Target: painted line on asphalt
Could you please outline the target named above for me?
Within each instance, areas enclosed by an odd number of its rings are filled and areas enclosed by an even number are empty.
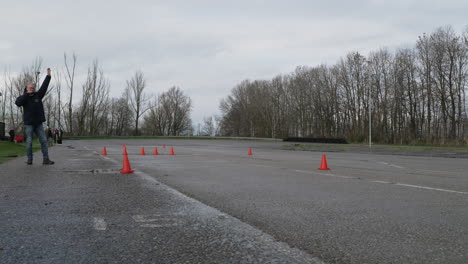
[[[163,216],[165,215],[158,214],[155,214],[151,215],[136,215],[132,216],[135,222],[140,223],[140,227],[159,228],[171,227],[175,227],[181,225],[182,221],[175,218],[170,218]]]
[[[386,184],[391,184],[391,182],[377,180],[373,180],[369,182],[379,183]]]
[[[350,176],[338,175],[327,173],[323,173],[308,171],[300,170],[296,170],[294,171],[299,172],[313,174],[323,175],[325,176],[341,178],[352,179],[360,179],[357,177]],[[273,165],[272,167],[274,168]]]
[[[161,215],[159,214],[154,214],[152,215],[136,215],[132,216],[135,222],[151,222],[159,220],[161,217]]]
[[[404,167],[393,164],[387,164],[390,166],[401,169],[404,169]]]
[[[114,160],[110,158],[100,154],[99,152],[91,149],[87,146],[83,146],[83,148],[94,153],[95,154],[99,155],[99,157],[100,157],[107,160],[114,162],[115,162]]]
[[[404,167],[389,163],[385,162],[378,162],[381,164],[387,165],[393,167],[401,169],[404,169]]]
[[[446,192],[462,194],[468,195],[468,192],[457,191],[453,190],[437,188],[428,187],[424,186],[415,185],[399,183],[395,183],[395,185],[403,186],[407,187],[423,189],[439,191]]]
[[[308,171],[298,170],[294,170],[297,172],[312,174],[321,175],[332,177],[343,178],[352,179],[356,179],[375,183],[396,185],[400,186],[413,188],[430,190],[444,192],[454,193],[468,195],[468,192],[458,191],[448,189],[436,188],[425,186],[416,185],[401,183],[396,182],[392,182],[377,180],[366,180],[359,177],[349,176],[331,174],[327,173],[323,173]]]
[[[101,231],[105,231],[107,228],[107,224],[104,219],[105,218],[98,217],[94,217],[93,220],[93,225],[95,230]]]
[[[153,228],[162,228],[175,227],[180,225],[177,223],[173,223],[175,224],[144,224],[140,225],[140,227]]]

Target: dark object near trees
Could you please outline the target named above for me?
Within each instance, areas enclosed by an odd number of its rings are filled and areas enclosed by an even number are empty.
[[[283,141],[292,142],[300,142],[319,143],[325,143],[344,144],[348,144],[348,142],[343,138],[312,138],[294,137],[291,137],[283,139]]]
[[[0,122],[0,138],[3,138],[5,135],[5,124],[4,122]]]
[[[12,142],[14,142],[15,134],[15,132],[12,128],[9,132],[10,140]]]

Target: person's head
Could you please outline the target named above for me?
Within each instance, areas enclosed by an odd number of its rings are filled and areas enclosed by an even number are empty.
[[[27,83],[26,89],[25,87],[27,93],[34,93],[36,88],[36,84],[34,83],[29,83],[28,85]]]

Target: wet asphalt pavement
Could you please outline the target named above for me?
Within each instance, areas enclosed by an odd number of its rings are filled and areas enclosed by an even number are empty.
[[[360,153],[315,152],[289,150],[284,142],[212,140],[92,140],[88,141],[69,141],[50,150],[58,165],[47,167],[38,164],[28,167],[19,159],[0,165],[0,263],[468,263],[468,163],[462,158],[457,159]],[[122,144],[127,144],[131,166],[138,173],[131,175],[120,175]],[[318,171],[322,154],[327,154],[330,171]],[[143,145],[149,155],[157,145],[161,156],[137,155]],[[109,154],[106,158],[98,155],[105,145]],[[253,156],[247,156],[247,147],[253,147]],[[176,156],[166,155],[173,145]]]

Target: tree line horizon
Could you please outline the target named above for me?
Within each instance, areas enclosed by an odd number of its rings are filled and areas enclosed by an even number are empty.
[[[399,144],[447,144],[466,145],[468,141],[466,133],[468,122],[466,103],[466,90],[468,86],[468,25],[460,35],[450,26],[436,28],[432,33],[419,36],[414,47],[398,49],[392,52],[386,48],[372,51],[365,57],[357,51],[350,52],[333,65],[298,66],[294,72],[278,75],[269,80],[245,80],[234,86],[229,94],[220,101],[219,108],[222,114],[205,117],[202,128],[198,127],[198,134],[224,136],[277,138],[306,137],[344,138],[351,142],[366,142],[369,135],[369,113],[371,118],[372,138],[373,143]],[[125,91],[118,97],[109,97],[110,84],[96,58],[88,67],[85,81],[79,86],[75,81],[77,54],[68,55],[64,52],[64,70],[53,72],[53,81],[44,100],[47,127],[61,128],[70,136],[125,136],[138,135],[161,136],[193,135],[196,130],[190,116],[193,106],[192,100],[181,88],[174,86],[154,96],[146,92],[146,80],[142,71],[138,71],[127,81]],[[5,70],[3,87],[0,88],[0,116],[7,125],[7,129],[22,131],[22,109],[14,105],[15,98],[22,94],[27,83],[37,82],[36,74],[42,67],[42,60],[39,56],[33,63],[14,76]],[[81,98],[74,100],[77,89],[81,89]]]
[[[358,52],[350,52],[333,65],[301,66],[291,73],[277,76],[270,80],[246,80],[237,85],[221,103],[222,119],[221,127],[223,135],[283,138],[288,137],[319,137],[344,138],[352,142],[366,142],[369,135],[369,110],[371,115],[372,141],[377,143],[398,144],[446,144],[467,145],[467,126],[466,93],[468,77],[468,25],[461,35],[457,35],[451,26],[438,28],[430,34],[424,34],[418,37],[414,47],[401,49],[391,52],[385,48],[370,52],[367,58]]]

